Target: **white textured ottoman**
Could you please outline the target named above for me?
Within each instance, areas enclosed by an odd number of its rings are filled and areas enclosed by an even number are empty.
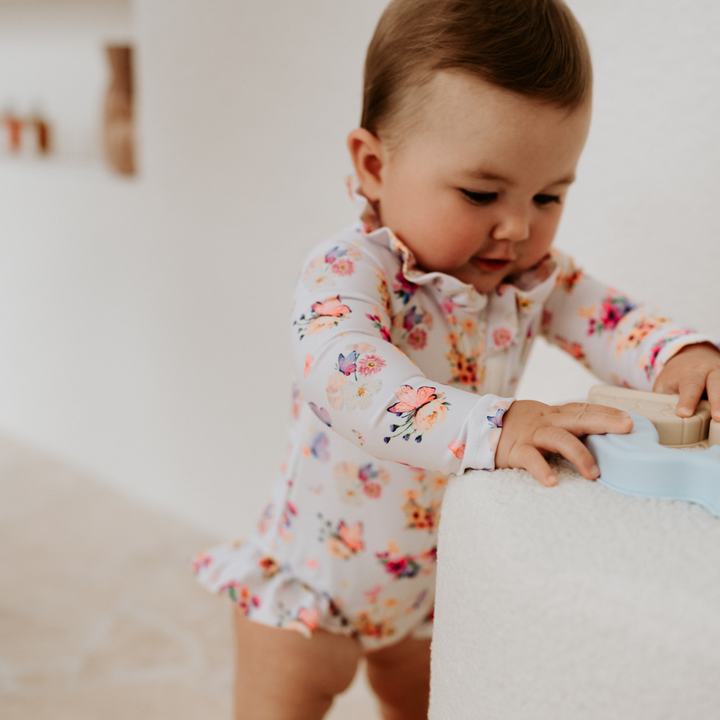
[[[432,661],[430,720],[716,720],[720,718],[720,520],[700,507],[681,502],[623,496],[580,477],[568,463],[558,467],[560,485],[546,490],[523,471],[473,472],[451,480],[444,501],[439,535],[437,592]]]

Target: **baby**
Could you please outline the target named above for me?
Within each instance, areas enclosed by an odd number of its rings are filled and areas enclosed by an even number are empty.
[[[360,208],[360,222],[313,250],[302,271],[292,314],[292,347],[296,374],[291,441],[274,496],[255,534],[243,544],[214,549],[198,557],[195,570],[205,586],[228,594],[236,606],[237,718],[297,720],[323,717],[336,694],[348,688],[362,655],[385,720],[427,717],[437,529],[446,476],[470,469],[525,468],[546,487],[558,482],[544,455],[560,452],[589,480],[600,473],[579,437],[591,433],[628,433],[633,425],[626,413],[606,407],[573,403],[558,407],[512,399],[534,338],[540,334],[563,348],[607,382],[679,394],[678,415],[689,416],[705,391],[720,421],[720,352],[709,338],[645,312],[641,306],[589,276],[551,246],[587,135],[591,113],[591,62],[582,31],[562,0],[394,0],[383,14],[367,54],[362,125],[349,134],[348,145],[357,176],[349,187]]]

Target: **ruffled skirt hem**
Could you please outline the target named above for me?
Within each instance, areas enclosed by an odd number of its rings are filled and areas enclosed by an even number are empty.
[[[267,552],[251,542],[218,546],[200,554],[193,560],[193,569],[199,582],[215,594],[226,594],[237,608],[252,620],[271,626],[294,630],[309,638],[317,628],[350,636],[358,634],[329,596],[316,590],[294,575]]]

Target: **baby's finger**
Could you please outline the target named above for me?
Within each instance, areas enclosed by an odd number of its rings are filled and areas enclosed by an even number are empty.
[[[590,451],[576,436],[565,430],[558,427],[546,427],[538,430],[534,436],[538,446],[546,450],[558,453],[574,464],[583,477],[590,480],[596,480],[600,472]]]
[[[602,434],[611,433],[624,434],[630,432],[633,426],[632,420],[627,412],[604,406],[575,403],[561,407],[560,412],[550,415],[552,425],[567,431],[576,436],[591,434]]]
[[[707,385],[707,393],[711,408],[711,413],[714,420],[720,422],[720,371],[715,371],[708,376]]]
[[[608,415],[614,415],[624,417],[628,416],[626,411],[606,405],[586,403],[572,402],[558,407],[560,411],[580,412],[597,413]]]
[[[653,385],[652,392],[663,394],[676,394],[678,391],[678,387],[677,380],[667,373],[661,372]]]
[[[538,482],[547,487],[557,486],[558,482],[557,477],[548,464],[541,452],[531,445],[524,445],[518,452],[517,462],[513,464],[513,467],[521,467],[529,471]]]
[[[691,417],[695,412],[697,405],[703,394],[707,377],[705,374],[700,373],[685,376],[680,380],[679,387],[679,393],[680,397],[676,407],[676,414],[681,417]]]

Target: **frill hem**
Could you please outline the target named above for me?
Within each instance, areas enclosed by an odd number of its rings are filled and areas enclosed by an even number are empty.
[[[193,570],[199,582],[213,593],[227,595],[236,607],[252,620],[268,625],[296,631],[309,638],[317,628],[354,637],[357,633],[329,596],[316,590],[292,574],[291,568],[281,564],[270,554],[252,542],[238,543],[218,546],[196,556],[193,562]]]

